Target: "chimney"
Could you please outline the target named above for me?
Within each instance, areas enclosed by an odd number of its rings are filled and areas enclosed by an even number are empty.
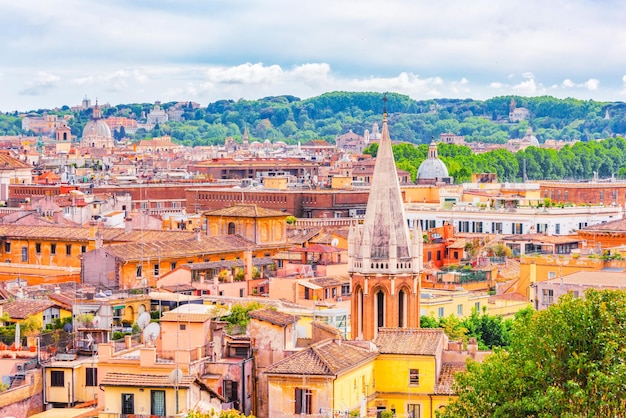
[[[98,224],[96,220],[90,220],[89,223],[89,240],[95,240],[95,237],[97,229]]]
[[[478,346],[477,339],[474,337],[468,339],[467,350],[469,355],[473,357],[475,357],[476,354],[478,350]]]
[[[194,233],[194,236],[197,241],[201,241],[201,229],[197,227],[193,229]]]
[[[252,279],[253,270],[252,255],[252,251],[250,250],[246,250],[243,252],[244,270],[244,279],[247,281]]]
[[[132,218],[130,217],[126,217],[125,220],[125,233],[129,233],[132,232]]]

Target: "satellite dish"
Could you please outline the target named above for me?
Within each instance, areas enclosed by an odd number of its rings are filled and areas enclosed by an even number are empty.
[[[149,342],[153,344],[157,341],[156,340],[160,333],[160,328],[159,324],[155,322],[156,323],[150,323],[143,331],[143,339],[144,343]]]
[[[67,323],[63,326],[63,330],[66,332],[72,332],[73,328],[73,327],[71,323]]]
[[[170,373],[169,377],[169,381],[173,384],[177,385],[178,384],[182,381],[183,375],[183,374],[182,370],[177,367]]]
[[[92,320],[93,327],[98,328],[99,326],[101,321],[101,317],[99,315],[95,315],[93,319]]]
[[[331,246],[333,247],[337,247],[337,246],[339,242],[338,238],[333,238],[331,242]]]
[[[142,312],[139,316],[137,322],[138,325],[141,330],[144,330],[150,323],[151,317],[150,319],[150,314],[146,312]]]

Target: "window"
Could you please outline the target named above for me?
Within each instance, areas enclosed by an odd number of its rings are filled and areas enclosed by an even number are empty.
[[[502,224],[502,222],[496,222],[492,224],[493,228],[492,232],[494,233],[501,234],[503,229]]]
[[[558,224],[555,224],[555,232],[556,234],[560,234],[561,233],[560,230],[560,224],[556,223]]]
[[[477,312],[480,312],[481,306],[480,307],[480,302],[475,302],[475,308]]]
[[[420,404],[408,404],[407,407],[407,417],[410,418],[420,418]]]
[[[551,305],[553,302],[553,289],[543,289],[542,296],[542,303],[545,305]]]
[[[548,279],[552,279],[556,278],[556,272],[552,271],[549,271],[548,274]]]
[[[409,384],[412,385],[416,386],[419,385],[419,369],[410,369],[409,372]]]
[[[312,412],[311,404],[312,392],[310,389],[296,388],[295,391],[295,414],[311,414]]]
[[[159,264],[154,264],[153,269],[154,267],[154,276],[159,276]]]
[[[22,262],[28,262],[28,248],[26,247],[22,247]]]
[[[462,304],[458,304],[457,307],[457,315],[462,316],[463,314],[463,306]]]
[[[138,277],[138,278],[142,277],[142,266],[140,265],[136,267],[136,277]]]
[[[56,255],[56,249],[57,245],[53,243],[50,247],[50,251],[51,255]]]
[[[176,268],[177,263],[175,262],[170,262],[170,269],[173,270]]]
[[[224,396],[228,402],[234,402],[238,404],[238,382],[230,380],[224,380],[223,382],[224,392]]]
[[[232,235],[235,234],[235,224],[234,222],[230,222],[228,225],[228,235]]]
[[[97,386],[97,368],[93,368],[87,367],[86,370],[86,381],[85,386]]]
[[[35,243],[35,250],[36,254],[41,254],[41,243]]]
[[[124,414],[134,414],[134,394],[122,393],[122,408],[121,413]]]
[[[346,295],[350,295],[350,284],[342,284],[341,288],[341,292],[342,296]]]
[[[64,375],[64,371],[52,370],[51,373],[51,386],[56,387],[63,387],[65,386]]]
[[[4,249],[5,247],[5,253],[10,253],[11,251],[11,242],[5,242]]]
[[[184,331],[186,330],[186,324],[179,324],[179,330]]]
[[[86,251],[86,247],[87,246],[83,245],[81,247],[81,253],[85,253]]]
[[[308,287],[305,287],[304,290],[304,298],[305,300],[309,300],[311,299],[310,290]]]
[[[166,416],[165,397],[165,391],[161,390],[151,390],[151,404],[150,408],[151,412],[151,415],[162,416]]]
[[[65,252],[67,256],[71,256],[71,251],[72,247],[71,244],[67,244],[65,250]]]
[[[444,317],[444,307],[439,307],[438,310],[438,315],[440,318]]]

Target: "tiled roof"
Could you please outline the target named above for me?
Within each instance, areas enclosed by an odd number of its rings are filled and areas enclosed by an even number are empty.
[[[289,243],[296,244],[302,244],[307,242],[320,233],[324,229],[321,227],[311,227],[306,229],[292,228],[287,228],[287,238]]]
[[[32,169],[32,166],[26,163],[16,159],[4,152],[0,153],[0,170],[9,170],[27,168]]]
[[[445,336],[443,329],[392,328],[380,328],[377,336],[374,342],[378,347],[381,354],[397,354],[420,355],[436,355],[438,350],[442,347]]]
[[[592,231],[601,232],[626,232],[626,219],[618,219],[616,220],[589,226],[585,227],[582,232]]]
[[[333,277],[320,277],[316,278],[313,278],[309,280],[309,282],[322,287],[327,287],[338,286],[342,284],[342,282]]]
[[[8,239],[31,238],[72,241],[89,241],[90,227],[52,226],[10,225],[4,224],[0,226],[0,236]],[[102,233],[103,242],[146,242],[158,240],[175,240],[186,239],[194,236],[194,232],[184,231],[152,230],[140,231],[136,230],[127,233],[123,228],[107,228],[103,227],[98,229]]]
[[[30,315],[35,315],[55,305],[55,303],[49,300],[20,299],[3,305],[3,311],[7,313],[11,319],[26,319]]]
[[[219,253],[233,251],[242,251],[248,248],[254,248],[254,243],[238,235],[230,235],[226,236],[212,237],[202,236],[200,240],[193,238],[182,240],[174,240],[176,239],[148,242],[136,242],[124,244],[105,245],[103,248],[107,253],[116,257],[121,260],[136,260],[144,258],[157,258],[180,257],[203,254]]]
[[[208,313],[205,314],[201,313],[191,313],[181,312],[183,313],[175,312],[166,312],[160,319],[161,322],[199,322],[203,323],[211,319],[212,315]]]
[[[212,211],[206,212],[202,215],[207,216],[215,216],[238,217],[256,218],[265,217],[285,217],[289,215],[281,211],[260,207],[254,204],[240,204],[229,207]]]
[[[143,387],[156,387],[160,388],[171,387],[175,387],[175,384],[170,379],[169,375],[154,375],[141,373],[137,374],[113,372],[110,372],[105,375],[100,384],[104,386],[120,386]],[[183,387],[188,388],[197,379],[192,376],[183,376],[179,382],[177,387]]]
[[[455,379],[454,378],[454,373],[465,371],[466,367],[465,363],[461,362],[453,362],[449,363],[443,363],[442,368],[440,373],[440,377],[435,389],[435,394],[446,395],[454,395],[455,393],[453,388]]]
[[[250,317],[258,320],[268,322],[280,326],[284,326],[292,324],[298,321],[299,317],[281,312],[273,309],[268,308],[266,309],[261,309],[249,312]]]
[[[266,370],[266,374],[314,375],[323,376],[334,376],[350,368],[376,356],[376,353],[354,345],[346,341],[326,340],[319,343],[315,344],[304,350],[291,355],[280,361],[272,365]]]

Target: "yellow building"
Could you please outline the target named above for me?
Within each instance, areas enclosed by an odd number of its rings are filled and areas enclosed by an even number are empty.
[[[75,354],[65,353],[61,353],[51,358],[50,362],[44,363],[44,402],[58,408],[65,408],[88,402],[95,402],[100,392],[98,388],[98,361],[96,356],[79,356]]]
[[[301,414],[326,414],[330,416],[360,408],[364,394],[371,392],[374,379],[374,359],[377,353],[368,343],[362,343],[330,339],[312,345],[306,349],[291,355],[267,368],[265,372],[268,383],[268,402],[269,418],[291,417]]]
[[[3,305],[3,310],[9,317],[11,322],[18,322],[26,320],[28,318],[32,318],[36,323],[40,325],[42,330],[48,325],[54,325],[56,319],[62,320],[73,315],[70,307],[64,306],[56,301],[41,299],[17,299]]]
[[[416,418],[434,416],[434,410],[447,403],[449,398],[447,394],[442,395],[438,393],[439,383],[442,377],[443,353],[448,347],[448,339],[442,329],[398,329],[384,328],[379,330],[375,343],[380,352],[375,361],[375,398],[368,401],[368,409],[370,413],[385,411],[391,411],[395,416]]]
[[[207,234],[212,237],[238,234],[244,237],[258,245],[284,245],[286,241],[286,219],[289,214],[279,211],[265,208],[252,204],[241,204],[233,206],[203,213],[207,227]]]
[[[454,373],[465,369],[466,359],[470,357],[481,362],[489,352],[479,352],[476,340],[471,338],[465,351],[461,342],[450,342],[442,329],[380,328],[374,342],[331,339],[324,340],[271,365],[265,371],[268,383],[268,395],[269,417],[288,417],[300,414],[320,414],[330,416],[346,416],[351,413],[361,417],[379,416],[385,411],[396,417],[428,418],[435,416],[435,411],[447,405],[454,394],[453,387]]]

